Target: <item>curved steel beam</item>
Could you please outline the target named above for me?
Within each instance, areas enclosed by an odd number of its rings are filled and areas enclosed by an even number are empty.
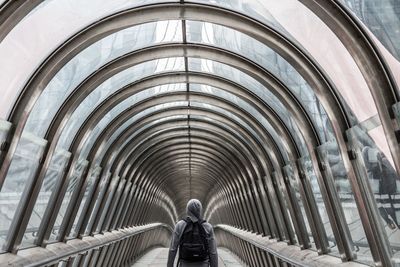
[[[37,6],[45,0],[6,0],[0,7],[0,44],[8,33],[29,13]]]
[[[229,153],[227,154],[231,156],[229,157],[234,157],[236,158],[235,154],[232,154],[232,152],[230,152],[219,145],[219,149],[224,151],[225,149],[226,151],[223,153]],[[161,144],[167,142],[168,140],[166,137],[162,136],[158,138],[160,140]],[[241,173],[241,177],[242,176],[246,174],[243,169],[242,171],[239,170],[238,168],[237,171],[236,172],[240,174]],[[185,137],[185,132],[183,132],[184,136],[182,141],[185,145],[187,142],[187,137]],[[213,138],[210,135],[209,138],[207,140],[207,142],[211,142],[215,143],[216,142],[210,139],[211,138]],[[203,146],[207,144],[208,143],[204,143],[205,141],[200,139],[201,143]],[[239,186],[243,187],[244,186],[242,182],[239,181],[238,186],[241,187]],[[236,159],[237,163],[236,164],[241,164],[240,159]],[[233,173],[232,174],[232,178],[238,176]],[[193,136],[192,138],[192,142],[194,142],[196,140]],[[237,168],[236,165],[231,166],[234,168]],[[175,138],[180,138],[178,137],[172,137]],[[157,152],[157,150],[154,151]],[[237,166],[239,167],[241,165]],[[205,138],[204,136],[203,139]],[[234,152],[237,153],[239,152]]]
[[[177,18],[197,20],[203,20],[233,28],[236,30],[243,32],[278,51],[290,62],[296,67],[302,67],[298,70],[303,74],[310,85],[316,85],[316,89],[323,91],[328,88],[327,92],[325,91],[324,100],[332,96],[332,87],[322,73],[307,55],[303,53],[293,44],[283,36],[271,29],[247,17],[237,14],[233,12],[214,7],[194,4],[188,4],[182,5],[170,4],[151,6],[131,9],[109,17],[96,23],[80,34],[73,37],[63,45],[64,50],[60,48],[57,53],[51,56],[45,65],[50,68],[44,72],[45,66],[39,71],[25,88],[31,87],[35,88],[36,96],[45,88],[43,86],[48,83],[53,75],[63,64],[66,60],[91,43],[112,32],[137,24],[153,21],[155,17],[160,19]],[[10,120],[19,122],[5,158],[5,162],[0,170],[0,182],[7,172],[9,165],[8,163],[14,152],[18,141],[27,118],[24,114],[29,113],[37,97],[24,97],[24,93],[15,109],[12,113]],[[339,114],[343,114],[338,106],[334,107],[336,119],[341,123]],[[326,104],[331,105],[338,102],[335,96]],[[40,71],[47,74],[46,77],[40,77]],[[35,81],[41,82],[35,85]],[[198,16],[201,10],[202,15]],[[20,109],[26,110],[23,113]],[[133,22],[130,18],[135,18]],[[30,90],[24,90],[25,93]]]
[[[316,91],[322,102],[327,110],[328,117],[331,119],[337,119],[337,124],[333,124],[334,131],[339,144],[339,148],[344,156],[344,163],[350,177],[354,177],[355,174],[349,159],[346,156],[346,144],[341,134],[348,128],[347,118],[340,107],[332,89],[333,88],[326,78],[307,55],[303,53],[290,43],[286,43],[281,40],[287,41],[284,37],[257,23],[250,21],[251,25],[247,24],[249,18],[240,17],[232,12],[224,12],[223,16],[216,16],[216,9],[212,8],[209,12],[205,12],[199,20],[204,19],[204,14],[207,14],[206,21],[212,22],[230,27],[243,32],[275,49],[297,68],[300,67],[299,72],[303,74],[308,82]],[[18,126],[11,142],[10,148],[6,154],[6,164],[3,164],[0,170],[0,178],[7,172],[9,164],[16,147],[19,137],[22,132],[22,127]],[[178,8],[180,14],[185,14],[184,19],[189,19],[196,20],[196,13],[199,7],[196,7],[196,12],[190,13],[189,5],[184,5],[184,11],[182,7]],[[354,190],[358,193],[357,185],[353,183]],[[136,22],[140,21],[139,16],[135,16]],[[163,11],[167,15],[166,9],[164,5]],[[25,120],[23,119],[19,120],[23,125]],[[84,39],[80,46],[85,46]],[[25,105],[18,106],[25,106],[29,109],[31,105]],[[224,22],[231,20],[232,22],[224,24]],[[75,41],[79,42],[79,38],[73,39]],[[15,114],[22,114],[19,111]],[[172,12],[175,7],[171,7]],[[106,26],[111,26],[108,22]],[[314,157],[312,162],[316,162]],[[51,72],[42,72],[49,74]],[[174,14],[175,17],[179,14]],[[224,17],[224,20],[219,19]],[[97,34],[101,33],[98,30]],[[369,224],[363,220],[364,223]]]
[[[201,147],[202,145],[204,150],[205,145],[204,143],[198,148],[196,149],[202,149],[202,147]],[[170,144],[169,146],[166,147],[172,149],[177,146],[172,146],[172,148]],[[186,138],[185,137],[183,141],[184,143],[185,145],[187,141],[186,142]],[[216,153],[218,152],[219,154],[220,152],[217,151],[220,149],[222,148],[220,148],[218,149],[216,149],[215,152]],[[228,159],[228,161],[232,159],[226,158],[227,161]]]
[[[214,165],[214,163],[206,162],[209,164],[207,169],[206,171],[207,173],[210,172],[215,176],[217,177],[223,175],[223,174],[220,173],[221,171],[218,167],[213,167]],[[152,171],[154,174],[156,176],[161,173],[165,174],[164,173],[162,166],[158,166],[160,167],[155,170],[153,169]],[[205,155],[201,153],[196,153],[196,155],[195,157],[199,159],[203,159],[203,157],[205,162],[206,160],[204,159],[211,159],[207,156],[203,156]],[[181,149],[182,152],[180,153],[173,153],[175,154],[182,157],[184,150]],[[153,184],[158,183],[152,179],[149,179]],[[164,161],[163,165],[169,166],[167,161]],[[158,158],[158,160],[162,160],[161,158],[165,159],[165,156],[163,156]],[[217,183],[221,183],[221,181],[217,179]],[[224,190],[223,186],[221,189]],[[175,159],[178,157],[174,157]],[[210,170],[210,168],[212,169],[214,170]],[[219,175],[215,173],[219,173]],[[151,174],[148,175],[151,176]],[[208,165],[203,165],[206,166]],[[130,210],[132,209],[127,209]]]
[[[140,167],[140,162],[137,162],[139,163],[134,165],[139,165]],[[146,159],[148,158],[141,160],[142,161],[148,160]],[[139,168],[138,166],[137,168]],[[138,172],[139,172],[139,171],[138,170]],[[130,176],[131,176],[131,175],[130,174]]]
[[[119,146],[118,144],[117,146]],[[109,154],[108,152],[107,154]],[[108,161],[108,160],[107,159],[107,161]]]
[[[192,153],[181,149],[173,153],[167,153],[170,155],[171,163],[167,163],[167,159],[165,156],[159,157],[158,155],[154,156],[158,162],[153,165],[157,166],[157,170],[149,170],[153,167],[148,164],[142,168],[150,171],[150,173],[145,175],[141,180],[146,180],[148,184],[143,184],[143,188],[147,188],[150,184],[155,184],[159,183],[158,179],[165,175],[164,171],[171,169],[177,171],[184,170],[180,168],[174,163],[186,162],[190,165],[191,162],[198,163],[204,163],[202,167],[206,167],[208,163],[210,167],[201,169],[201,171],[208,175],[211,180],[209,181],[208,186],[211,184],[219,186],[220,190],[223,190],[223,186],[226,186],[225,181],[218,178],[222,174],[223,170],[221,163],[215,164],[214,165],[212,159],[215,157],[204,151],[199,151],[202,153]],[[174,193],[172,189],[168,186],[169,187],[164,189],[170,193]],[[193,173],[196,173],[196,168],[193,168]],[[201,196],[200,200],[204,200],[204,196]],[[189,155],[191,156],[189,160]]]
[[[60,194],[61,197],[63,194]],[[47,224],[42,224],[45,225],[49,225]],[[231,111],[234,112],[236,111]],[[209,100],[208,102],[210,102]],[[255,123],[257,123],[256,121]],[[54,210],[53,208],[52,210]],[[159,104],[159,101],[158,102]],[[64,188],[65,188],[65,187],[64,186]],[[44,220],[43,219],[43,221],[44,221]]]
[[[50,163],[50,159],[57,143],[56,140],[52,140],[50,143],[50,147],[46,154],[47,155],[43,165],[38,175],[42,178],[38,178],[40,179],[38,180],[43,179],[44,175],[45,175],[46,171],[45,171]],[[63,127],[59,125],[58,126],[60,127],[55,127],[58,129],[55,129],[55,136],[59,136]],[[68,116],[58,116],[58,118],[63,118],[62,121],[64,121],[64,125],[66,120]],[[218,58],[221,58],[221,56],[222,55],[218,54]],[[27,203],[32,203],[32,201],[27,201]],[[257,68],[255,67],[253,67],[255,70],[256,72]],[[69,105],[64,105],[64,107],[67,107]],[[75,101],[76,103],[77,99],[76,99],[72,101]],[[19,223],[15,224],[13,225],[19,225]],[[97,77],[96,75],[92,77]],[[89,90],[85,90],[83,91],[87,91]],[[42,183],[38,183],[36,184],[40,184]],[[32,191],[36,191],[38,190],[34,190]],[[14,231],[10,231],[11,233]],[[63,112],[60,113],[63,114]],[[84,88],[87,89],[89,88]],[[52,139],[54,138],[49,138]]]
[[[375,103],[393,159],[397,171],[400,175],[400,145],[396,135],[396,127],[393,121],[393,105],[400,101],[400,90],[387,63],[380,50],[360,20],[341,2],[337,0],[320,1],[314,0],[299,0],[321,19],[335,34],[342,43],[353,58],[361,72],[369,88]]]
[[[166,185],[168,188],[163,189],[165,192],[174,193],[175,190],[171,190],[168,174],[171,172],[182,173],[183,177],[184,178],[188,176],[190,164],[193,163],[192,174],[195,180],[199,174],[204,175],[203,179],[208,179],[206,183],[202,183],[202,186],[209,186],[210,183],[216,185],[220,190],[224,190],[222,182],[216,172],[221,173],[222,170],[209,169],[210,158],[206,157],[201,154],[194,154],[190,161],[186,154],[178,153],[170,157],[171,165],[165,162],[158,162],[157,166],[157,170],[150,174],[146,176],[149,178],[144,178],[147,182],[147,184],[143,184],[142,190],[147,190],[148,194],[152,191],[151,187],[154,186],[162,187]],[[174,182],[181,181],[179,177],[174,177]],[[179,190],[182,190],[182,186],[178,185]]]
[[[231,159],[228,158],[222,153],[217,149],[209,148],[207,143],[206,147],[204,144],[199,146],[199,145],[192,144],[193,149],[194,150],[190,152],[194,155],[204,155],[205,152],[207,156],[213,155],[212,162],[209,162],[209,168],[214,168],[212,167],[216,162],[220,162],[219,165],[222,169],[224,165],[229,167],[224,169],[225,172],[232,169],[230,161]],[[173,151],[175,155],[180,151],[188,150],[186,145],[184,144],[182,149],[178,149],[179,146],[174,145],[164,148],[163,153],[157,153],[159,154],[163,154],[155,159],[147,160],[150,161],[162,161],[167,159],[165,154],[169,155],[170,154],[164,150],[169,149],[166,151]],[[232,192],[235,192],[235,189],[232,188],[230,184],[229,179],[225,178],[224,172],[217,175],[223,178],[221,182]],[[156,176],[163,173],[158,167],[157,170],[152,171]],[[145,171],[144,172],[148,177],[152,174]],[[147,167],[151,164],[147,163]],[[239,188],[236,192],[240,192]],[[215,170],[217,173],[218,171],[216,168]],[[213,158],[216,157],[217,159]],[[226,180],[226,185],[225,183]]]
[[[138,178],[136,178],[135,180],[136,182]],[[134,183],[136,183],[135,181]]]
[[[133,160],[129,160],[129,162],[133,162]],[[131,165],[137,165],[135,164],[131,163],[133,164]],[[125,176],[124,174],[123,176]],[[164,139],[165,139],[165,138],[164,137]],[[130,176],[131,178],[131,175]]]
[[[121,138],[117,138],[120,140],[125,140],[125,137],[119,137]],[[120,144],[116,144],[115,146],[120,147]],[[109,160],[106,160],[106,162],[109,162]],[[126,135],[129,136],[129,135],[130,134]]]
[[[90,161],[95,161],[95,154],[105,155],[112,152],[106,152],[103,154],[103,150],[117,148],[120,150],[121,146],[128,140],[132,139],[136,135],[136,131],[140,131],[144,128],[153,127],[155,122],[162,118],[163,118],[162,122],[166,119],[181,115],[184,115],[187,120],[187,106],[175,106],[154,112],[153,112],[137,120],[132,122],[132,126],[127,126],[113,142],[109,144],[107,148],[100,149],[99,144],[104,142],[110,138],[110,136],[114,131],[109,133],[108,130],[112,129],[118,129],[122,122],[115,126],[114,122],[110,122],[110,127],[106,128],[103,133],[107,132],[107,136],[100,135],[93,147],[88,159]],[[215,119],[224,123],[232,127],[237,127],[243,130],[247,136],[251,136],[251,139],[262,148],[262,140],[242,125],[224,114],[210,109],[205,109],[193,106],[190,106],[190,116],[203,116],[206,118]],[[268,167],[266,168],[272,168],[272,165],[269,160],[266,163]],[[130,116],[130,112],[124,115]]]
[[[221,133],[216,132],[214,137],[226,142],[224,145],[228,146],[232,151],[236,151],[235,154],[239,161],[243,167],[243,174],[245,174],[246,180],[243,180],[249,182],[255,179],[255,174],[252,169],[256,167],[251,166],[255,163],[253,163],[247,159],[248,155],[246,157],[240,153],[244,152],[239,143],[230,137],[227,139],[229,135],[225,136]],[[205,132],[200,135],[203,139],[207,137],[209,142],[212,136],[209,129],[203,129],[195,127],[191,127],[191,141],[187,140],[186,142],[192,142],[198,138],[197,135],[201,132]],[[180,128],[183,129],[181,134],[185,136],[187,135],[187,128],[179,127],[168,129],[168,131],[162,131],[166,134],[171,131],[170,137],[162,135],[161,137],[155,136],[158,140],[163,141],[162,137],[166,140],[180,136],[179,131]],[[133,154],[129,159],[130,162],[135,162],[136,158],[140,160],[139,163],[144,160]],[[131,179],[134,170],[132,166],[129,171],[124,173]],[[143,152],[147,150],[148,148],[143,147]],[[154,147],[154,145],[150,144],[149,148]],[[141,153],[142,149],[137,152]],[[203,135],[208,132],[210,132],[206,135]],[[246,155],[249,152],[245,152]],[[138,167],[135,165],[135,169]],[[126,175],[122,175],[123,178]],[[198,133],[196,132],[201,131]]]
[[[221,148],[218,143],[214,143],[214,147],[215,145],[217,146],[214,152],[215,153],[222,153],[218,151],[224,150],[226,149]],[[199,143],[199,147],[195,149],[201,149],[201,147],[207,147],[211,145],[207,143],[206,143],[203,141]],[[229,172],[233,171],[236,167],[238,163],[232,163],[234,164],[230,164],[230,167],[226,170]],[[167,145],[166,148],[172,148],[176,147],[177,144],[174,141],[174,143]],[[219,154],[224,157],[225,157],[225,161],[230,161],[234,159],[232,157],[224,156],[224,154]],[[238,190],[240,191],[242,187],[244,186],[239,183],[235,183],[237,188],[236,191]],[[187,138],[185,137],[182,138],[184,139],[180,139],[182,144],[187,144]],[[169,141],[164,139],[166,138],[160,138],[160,142],[166,142]],[[237,177],[237,174],[233,173],[231,173],[230,176],[233,177]],[[228,151],[223,152],[226,153],[230,154],[229,153]],[[157,153],[157,150],[154,152]],[[241,171],[237,172],[240,173],[240,172]]]
[[[129,162],[133,162],[132,158],[131,160],[130,158]],[[132,163],[132,165],[136,165],[134,164]]]
[[[125,140],[132,139],[132,135],[136,130],[136,129],[141,127],[142,125],[146,125],[146,127],[149,125],[156,126],[150,123],[158,118],[165,117],[165,115],[169,115],[173,117],[175,115],[180,114],[179,111],[181,111],[181,107],[175,107],[166,111],[168,113],[158,111],[150,114],[141,120],[133,122],[135,126],[127,127],[126,132],[122,132],[120,136],[116,138],[113,145],[109,147],[121,147]],[[247,129],[241,126],[234,122],[230,118],[223,115],[224,114],[219,114],[210,110],[206,111],[199,109],[198,111],[196,107],[192,107],[191,112],[192,116],[198,114],[199,116],[212,117],[215,119],[221,120],[222,119],[225,123],[232,124],[232,128],[234,126],[243,129],[243,131],[247,131]],[[186,116],[186,108],[184,111]],[[155,119],[153,115],[156,115]],[[214,117],[217,116],[219,117]],[[267,167],[270,168],[272,167]]]

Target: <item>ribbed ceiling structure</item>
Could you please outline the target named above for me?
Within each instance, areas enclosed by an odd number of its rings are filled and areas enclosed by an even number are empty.
[[[242,232],[228,238],[228,233],[243,231],[336,259],[380,266],[396,266],[400,260],[400,177],[400,61],[400,2],[393,0],[263,0],[128,1],[78,0],[0,0],[0,246],[0,261],[22,265],[54,265],[71,263],[75,266],[127,265],[143,251],[154,245],[167,245],[171,227],[185,215],[186,201],[195,197],[203,203],[205,218],[215,226],[221,245],[228,246],[242,238]],[[268,250],[265,258],[261,247],[246,250],[232,245],[232,249],[250,266],[273,265],[270,255],[290,266],[300,263]],[[70,254],[58,251],[60,245],[78,242]],[[92,247],[86,247],[78,241],[97,237]]]

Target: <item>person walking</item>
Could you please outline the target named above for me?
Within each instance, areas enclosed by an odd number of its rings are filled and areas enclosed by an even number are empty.
[[[179,247],[179,254],[177,266],[184,267],[218,267],[218,258],[215,238],[212,225],[202,219],[202,205],[200,201],[196,199],[190,199],[187,204],[187,218],[179,221],[176,225],[172,235],[168,258],[167,267],[173,267],[176,255]]]
[[[382,218],[387,224],[388,227],[392,230],[399,230],[399,225],[397,215],[399,215],[399,207],[398,203],[399,199],[399,195],[397,185],[399,178],[386,156],[376,148],[365,146],[362,151],[364,161],[372,190],[374,194],[378,209]]]

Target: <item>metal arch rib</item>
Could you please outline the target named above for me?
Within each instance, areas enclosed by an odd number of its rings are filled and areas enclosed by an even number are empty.
[[[129,131],[128,131],[118,138],[117,139],[116,143],[111,147],[118,147],[120,146],[122,141],[120,140],[125,140],[126,138],[122,136],[128,136],[132,134],[135,129],[129,128]],[[145,120],[145,122],[148,122],[148,120]],[[105,154],[109,154],[111,153],[107,153]],[[179,108],[176,109],[179,110]]]
[[[27,15],[36,7],[40,4],[46,0],[9,0],[5,2],[0,6],[0,44],[10,31]]]
[[[119,13],[97,22],[63,44],[62,48],[57,50],[36,73],[25,88],[36,88],[32,91],[25,89],[24,92],[29,92],[29,97],[23,94],[11,115],[10,120],[19,122],[17,126],[0,172],[0,179],[5,176],[9,166],[8,162],[10,161],[15,150],[29,113],[33,105],[40,93],[53,76],[67,60],[91,43],[112,32],[133,25],[143,23],[147,21],[153,21],[155,17],[161,19],[174,18],[178,18],[184,15],[183,19],[196,19],[223,24],[248,34],[258,40],[272,47],[278,51],[286,55],[292,53],[288,61],[294,63],[298,61],[302,62],[301,66],[306,70],[308,65],[311,68],[305,77],[312,86],[315,83],[321,86],[315,88],[322,92],[327,88],[329,93],[324,96],[324,100],[332,96],[331,86],[324,84],[327,80],[326,77],[321,77],[321,71],[316,70],[314,65],[310,64],[311,60],[297,49],[293,49],[293,44],[271,29],[258,23],[251,19],[233,12],[214,7],[191,4],[180,5],[172,4],[161,4],[158,5],[136,8]],[[344,122],[338,114],[344,114],[341,112],[333,112],[338,122],[347,124],[344,115]],[[331,101],[326,101],[328,105],[338,102],[335,100]],[[341,138],[341,133],[336,132],[337,137]],[[332,116],[331,109],[328,109],[328,114]],[[334,111],[338,111],[337,108],[341,106],[336,105]]]

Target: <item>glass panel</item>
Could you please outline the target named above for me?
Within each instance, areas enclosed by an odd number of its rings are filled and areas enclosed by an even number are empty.
[[[45,176],[37,199],[25,233],[24,237],[22,241],[22,247],[32,245],[36,234],[43,216],[47,207],[51,194],[55,190],[56,182],[65,174],[65,169],[67,165],[71,155],[71,153],[64,150],[56,150],[48,168]]]
[[[49,240],[55,240],[57,237],[59,229],[63,220],[63,219],[71,198],[75,190],[79,179],[81,179],[84,172],[89,162],[86,160],[79,160],[75,166],[73,166],[74,169],[72,175],[69,177],[68,182],[68,186],[61,205],[52,231]]]
[[[307,231],[308,237],[311,240],[305,240],[303,241],[309,243],[307,242],[311,241],[311,248],[315,250],[315,245],[307,215],[304,205],[303,201],[304,201],[300,192],[300,183],[297,178],[291,165],[290,164],[285,166],[284,165],[283,171],[284,169],[284,175],[288,178],[290,185],[291,189],[290,187],[291,192],[287,192],[290,194],[294,197],[296,198],[292,200],[294,201],[292,205],[294,204],[293,208],[295,213],[299,212],[297,208],[300,208],[301,216],[297,217],[300,219],[298,220],[300,231],[303,229],[301,225],[305,225]]]
[[[331,132],[332,130],[329,123],[327,123],[327,116],[323,108],[320,104],[313,91],[307,83],[293,67],[284,59],[268,47],[246,35],[226,27],[213,24],[194,21],[187,21],[187,27],[188,31],[187,36],[188,41],[196,43],[203,43],[218,46],[246,57],[261,65],[283,81],[299,100],[312,118],[321,139],[326,140],[326,131]]]
[[[69,120],[60,138],[59,143],[64,147],[68,147],[80,126],[95,108],[114,92],[131,83],[145,77],[159,73],[169,71],[184,71],[184,58],[166,58],[157,60],[150,61],[134,66],[115,75],[102,84],[88,96],[84,100],[75,111]]]
[[[271,0],[238,0],[234,1],[226,0],[194,0],[194,2],[200,2],[220,6],[240,12],[252,17],[266,24],[285,35],[288,39],[293,40],[309,53],[323,69],[334,83],[347,105],[345,107],[349,113],[354,113],[357,120],[362,121],[369,117],[374,115],[377,111],[372,96],[364,79],[357,65],[347,49],[325,23],[309,9],[299,1],[295,0],[283,0],[279,1]],[[353,2],[357,2],[361,9],[364,7],[366,2],[375,3],[378,1],[370,0],[347,0]],[[399,29],[399,22],[395,23],[395,18],[391,18],[393,23],[390,27]],[[384,0],[383,6],[392,0]],[[219,38],[227,38],[227,35],[219,35]],[[348,87],[358,89],[349,91]],[[259,53],[259,50],[253,50]],[[282,64],[279,68],[283,68]]]
[[[318,148],[318,152],[324,155],[320,158],[326,159],[323,163],[332,175],[332,176],[344,214],[355,249],[353,253],[357,254],[357,261],[366,262],[364,263],[372,264],[372,260],[369,246],[356,204],[352,190],[342,158],[337,144],[335,141],[331,141],[322,145]]]
[[[308,180],[309,180],[316,204],[317,204],[318,212],[321,218],[322,223],[328,238],[330,252],[338,256],[339,256],[338,248],[336,242],[331,225],[324,201],[321,193],[319,185],[318,180],[315,174],[311,159],[309,156],[307,156],[300,159],[301,161],[302,167]]]
[[[82,210],[85,205],[89,193],[92,192],[94,183],[99,177],[102,168],[98,166],[91,171],[91,172],[90,176],[88,180],[88,183],[85,190],[83,198],[79,206],[79,209],[75,217],[73,226],[69,235],[69,237],[77,237],[76,227],[79,220],[81,216],[87,216],[87,214],[82,214]]]
[[[126,186],[127,180],[123,179],[119,184],[117,190],[114,194],[115,195],[111,198],[110,206],[106,206],[106,207],[105,211],[110,212],[111,210],[111,215],[113,215],[113,216],[108,218],[104,218],[104,229],[109,230],[114,230],[112,227],[113,222],[117,219],[116,218],[117,205],[121,199],[123,193]]]
[[[0,88],[7,92],[7,98],[0,98],[0,118],[6,118],[9,108],[2,108],[12,105],[26,82],[34,71],[45,59],[48,55],[69,38],[79,31],[102,18],[122,10],[146,4],[161,2],[176,2],[178,1],[158,0],[115,0],[111,1],[105,0],[85,0],[84,2],[80,0],[60,0],[54,1],[46,0],[26,16],[5,38],[0,44],[0,70]],[[18,49],[14,48],[18,45]]]
[[[220,89],[210,86],[198,84],[190,84],[190,90],[195,92],[199,92],[211,94],[225,99],[241,107],[251,114],[255,118],[262,124],[267,131],[272,137],[279,148],[284,158],[284,159],[288,161],[288,156],[281,139],[278,135],[275,130],[265,118],[250,104],[232,94],[226,92]]]
[[[360,19],[385,47],[395,57],[400,60],[400,9],[400,2],[393,0],[382,0],[378,1],[372,0],[341,0],[347,7],[353,11],[356,16]]]
[[[163,104],[156,105],[141,112],[136,114],[128,120],[113,134],[101,151],[96,159],[96,163],[99,164],[104,155],[105,152],[109,149],[111,145],[119,136],[122,132],[124,130],[129,127],[129,126],[134,124],[134,122],[147,115],[154,112],[171,107],[181,106],[185,107],[189,106],[187,101],[183,101],[181,102],[174,102]],[[118,150],[119,152],[125,144],[131,140],[131,137],[124,142],[124,144],[119,147]],[[99,137],[98,136],[94,136],[89,139],[95,138]]]
[[[75,87],[94,71],[101,67],[106,63],[122,55],[135,50],[155,44],[181,41],[182,38],[180,21],[161,21],[139,25],[123,30],[108,36],[95,43],[81,52],[65,65],[56,75],[47,86],[33,109],[27,122],[26,129],[40,136],[44,135],[53,117],[63,102]],[[104,97],[101,91],[92,94],[88,101],[93,102],[98,102],[99,98]],[[120,76],[115,79],[111,79],[103,85],[109,88],[113,86],[113,82],[117,81]],[[121,74],[126,77],[127,73]],[[124,80],[120,81],[123,85]],[[134,69],[129,71],[136,71]]]
[[[264,0],[237,0],[233,1],[229,0],[194,0],[190,2],[214,5],[233,10],[246,14],[266,24],[271,25],[282,31],[286,31],[285,30],[274,17],[271,13],[270,6],[265,4],[272,1]],[[282,1],[282,4],[285,4],[285,1]],[[272,6],[274,3],[271,3]]]
[[[301,153],[305,155],[308,153],[303,139],[299,130],[293,120],[293,118],[287,109],[276,96],[255,79],[237,69],[225,64],[210,60],[195,58],[188,58],[188,67],[189,71],[204,72],[223,77],[224,78],[229,77],[233,81],[241,85],[245,88],[248,89],[262,99],[278,114],[293,135]]]
[[[112,136],[107,142],[99,155],[96,159],[96,163],[100,164],[105,152],[109,149],[111,145],[119,136],[122,130],[132,125],[138,120],[142,117],[147,115],[158,110],[164,109],[170,107],[179,107],[177,106],[187,107],[189,102],[183,101],[181,102],[173,102],[165,104],[161,104],[147,109],[137,114],[130,119],[121,126]],[[219,107],[204,103],[195,102],[191,101],[191,107],[200,107],[204,109],[210,109],[222,114],[230,118],[235,121],[243,127],[247,129],[254,136],[259,140],[262,140],[257,133],[245,122],[236,116],[229,112]],[[108,160],[107,164],[111,165],[115,159],[120,150],[136,136],[132,135],[126,140],[125,140],[123,144],[117,148],[117,151],[114,155],[114,157]]]
[[[133,106],[144,99],[155,96],[155,95],[169,92],[173,92],[186,91],[186,84],[183,83],[173,84],[160,85],[140,92],[126,99],[120,103],[116,106],[102,118],[91,133],[91,135],[86,138],[85,142],[89,142],[89,144],[93,142],[100,134],[112,120],[129,107]],[[86,158],[88,154],[81,154],[80,157],[82,158]],[[85,153],[89,153],[89,149],[85,149]]]
[[[85,232],[85,235],[89,234],[89,226],[90,226],[94,223],[93,221],[95,216],[99,210],[100,203],[104,196],[106,192],[107,188],[106,186],[109,181],[111,178],[111,173],[109,172],[105,175],[103,175],[99,185],[99,193],[96,198],[94,207],[92,211],[86,228],[84,234]]]
[[[262,140],[258,134],[244,121],[235,115],[228,111],[224,109],[217,106],[212,105],[207,103],[203,103],[191,101],[190,104],[191,106],[196,107],[200,107],[206,109],[213,110],[224,115],[228,117],[234,121],[241,125],[245,128],[254,136],[259,140]]]
[[[104,207],[104,209],[99,211],[101,214],[99,222],[96,229],[96,232],[100,232],[104,222],[106,214],[109,212],[109,208],[113,199],[114,195],[116,192],[121,190],[121,187],[124,183],[122,181],[119,183],[120,178],[119,176],[115,176],[112,180],[110,185],[108,189],[108,194],[104,197],[106,197],[106,201]]]
[[[372,138],[375,135],[379,135],[382,130],[382,125],[372,127],[368,129],[363,129],[361,125],[352,128],[356,136],[351,140],[356,142],[355,146],[358,151],[357,152],[361,157],[365,166],[369,182],[379,213],[384,231],[389,241],[394,254],[393,258],[394,262],[400,262],[400,178],[389,159],[385,155],[377,146],[374,142]]]
[[[19,202],[25,190],[27,190],[26,186],[30,184],[33,177],[39,165],[40,158],[47,143],[47,141],[39,138],[31,134],[24,132],[17,147],[5,180],[0,193],[0,240],[0,248],[3,245],[15,213],[19,204]]]
[[[272,184],[277,195],[278,199],[286,225],[285,225],[289,235],[287,238],[288,241],[291,241],[292,244],[298,244],[298,241],[297,234],[295,230],[293,222],[292,215],[288,202],[289,197],[288,197],[286,193],[287,191],[285,187],[284,182],[279,177],[278,172],[274,171],[273,170],[271,178],[272,180]]]
[[[138,133],[150,128],[155,127],[153,126],[161,122],[174,119],[183,118],[187,118],[187,117],[186,113],[185,115],[179,115],[164,117],[160,119],[155,120],[148,123],[144,126],[138,131],[133,135],[128,137],[128,139],[123,143],[126,144],[131,140],[133,139],[132,137],[136,136]],[[135,121],[141,118],[143,116],[135,116],[135,120],[130,121],[132,120],[126,121],[132,123],[128,125],[128,124],[124,125],[116,131],[116,133],[119,132],[120,134],[121,128],[123,128],[124,126],[125,129],[130,126],[134,125],[134,121]]]
[[[147,98],[155,96],[155,95],[169,92],[186,91],[186,84],[182,84],[178,83],[179,84],[169,84],[157,86],[149,89],[144,90],[140,92],[129,97],[118,104],[110,111],[106,114],[102,120],[105,120],[105,122],[100,121],[99,124],[102,125],[106,125],[107,122],[109,122],[116,117],[123,111],[129,107],[133,106],[140,101]],[[75,134],[68,133],[67,141],[63,142],[59,141],[58,146],[65,147],[69,146],[72,141]],[[74,129],[77,131],[79,128]]]

